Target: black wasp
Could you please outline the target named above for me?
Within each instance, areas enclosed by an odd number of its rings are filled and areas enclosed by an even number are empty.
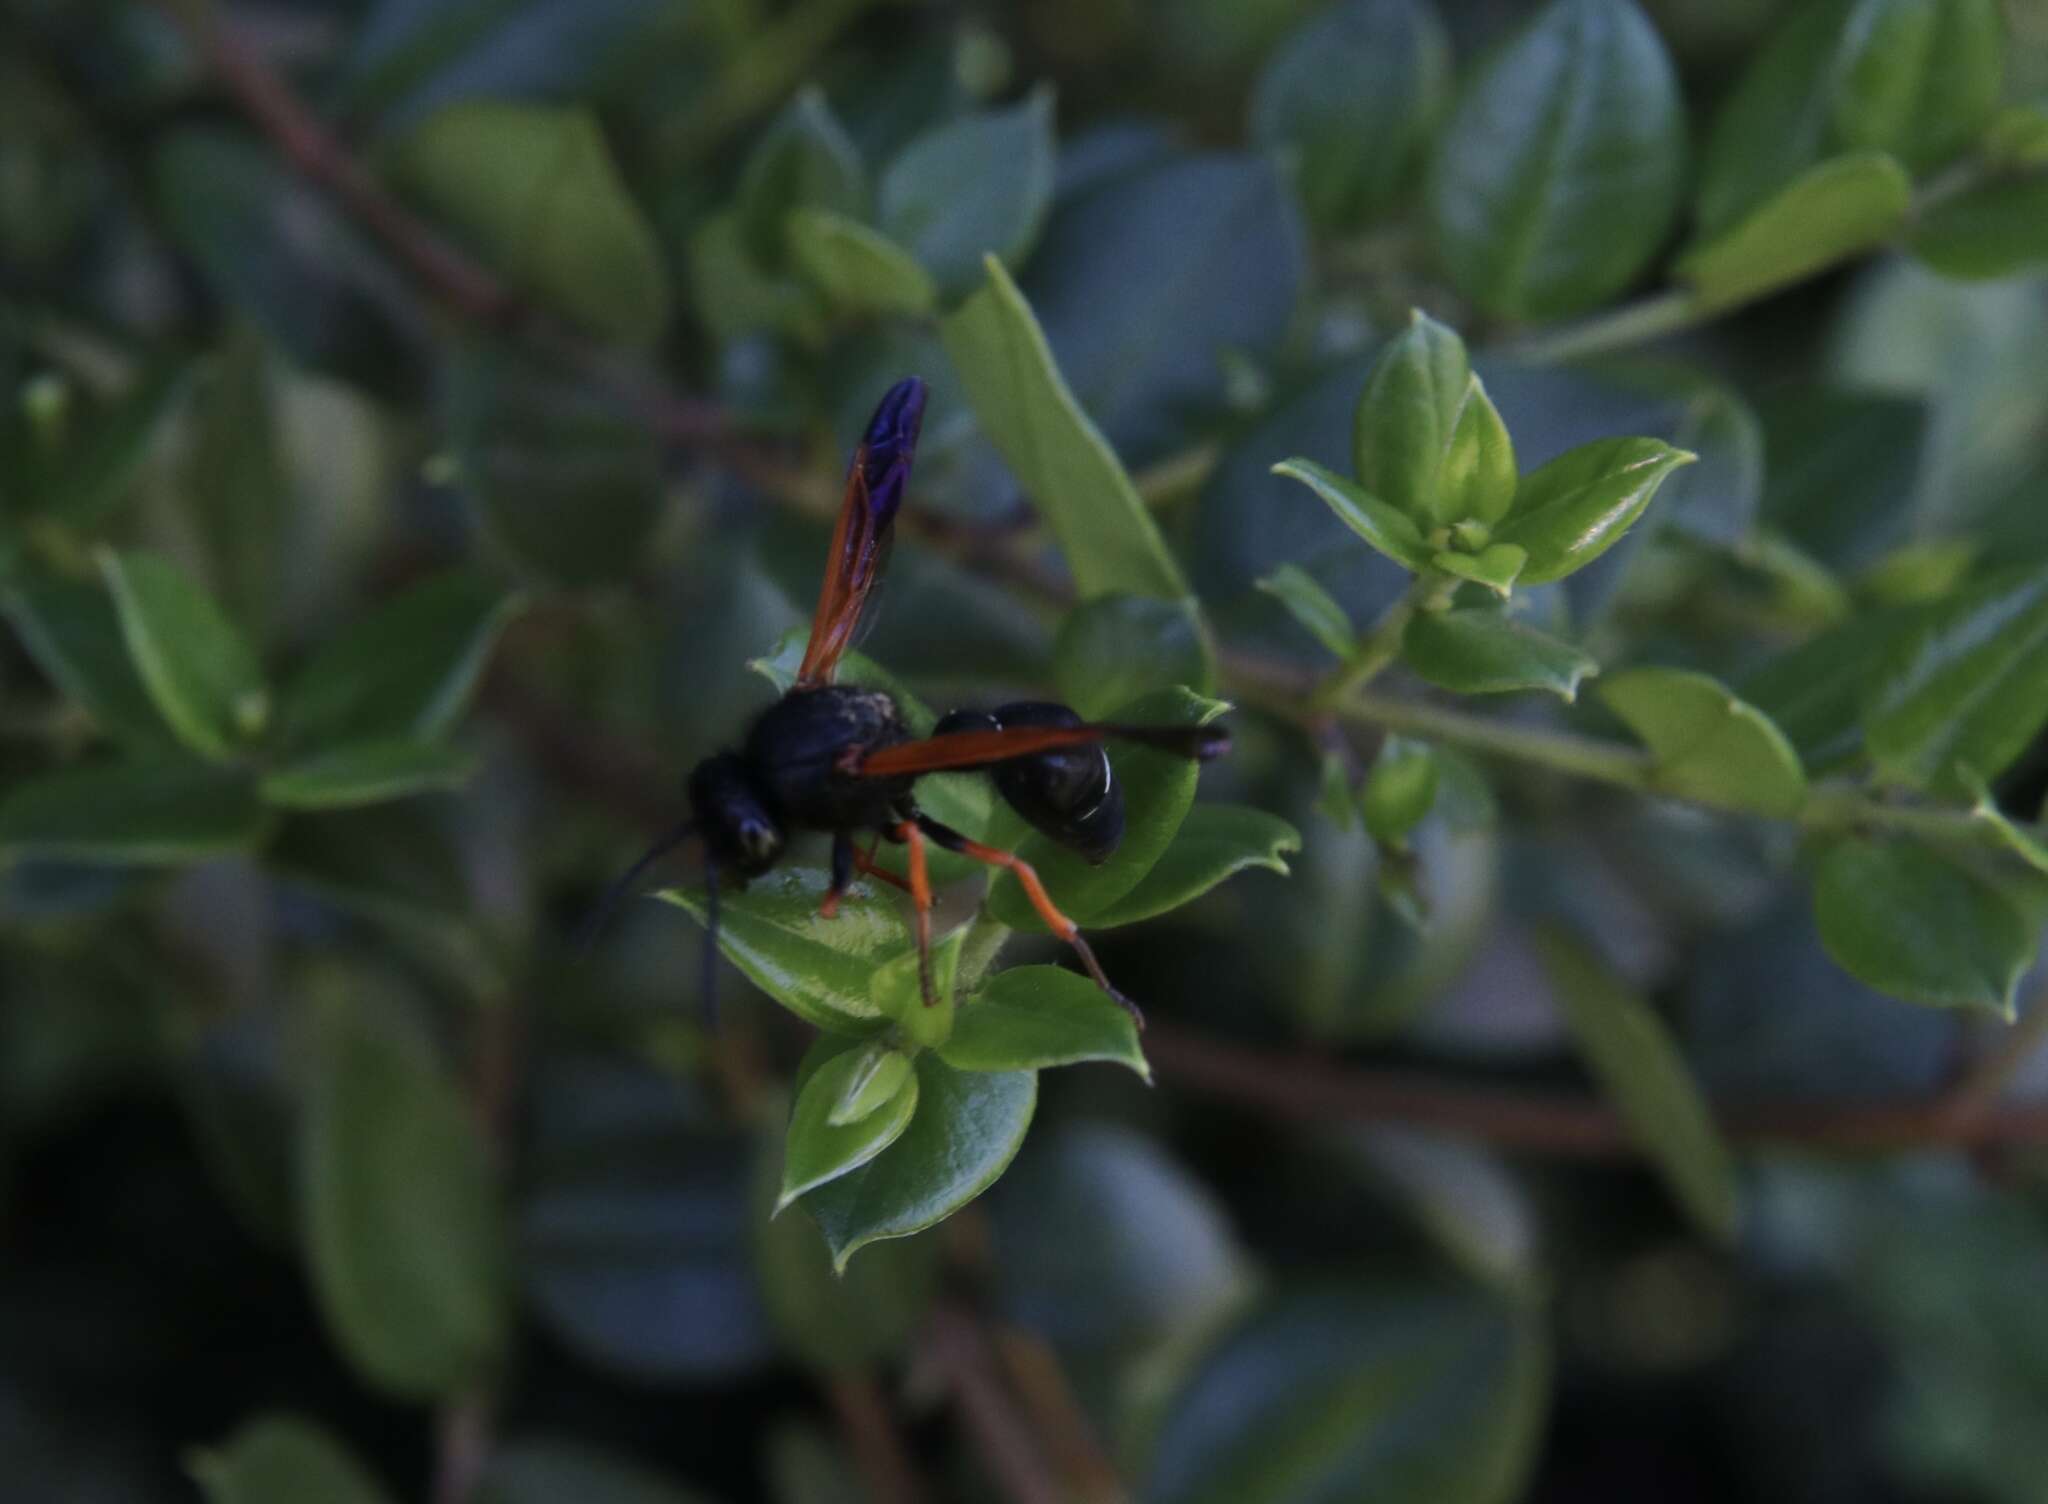
[[[744,882],[773,868],[795,831],[819,831],[832,836],[831,882],[819,909],[829,919],[858,871],[903,888],[913,903],[924,1002],[935,1002],[929,959],[932,899],[924,842],[1012,872],[1049,929],[1073,947],[1093,980],[1126,1007],[1076,926],[1055,906],[1030,865],[1011,853],[976,842],[918,810],[913,794],[917,778],[933,772],[986,771],[1005,800],[1045,836],[1098,864],[1116,850],[1124,830],[1123,796],[1102,744],[1113,736],[1205,761],[1228,749],[1228,734],[1219,727],[1089,724],[1065,705],[1035,701],[947,714],[928,738],[915,738],[891,695],[832,682],[883,569],[896,514],[903,501],[927,398],[926,384],[914,376],[898,383],[881,400],[854,455],[806,650],[793,686],[755,720],[740,750],[720,752],[699,764],[687,782],[691,819],[658,842],[618,880],[599,909],[600,916],[657,859],[694,836],[703,842],[708,889],[705,997],[711,997],[721,880]],[[906,847],[907,880],[873,863],[874,848],[883,838]]]

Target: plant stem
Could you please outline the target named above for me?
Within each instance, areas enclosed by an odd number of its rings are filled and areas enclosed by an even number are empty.
[[[1446,580],[1427,571],[1416,576],[1405,593],[1382,613],[1379,619],[1361,636],[1351,658],[1331,673],[1309,696],[1307,708],[1314,713],[1329,712],[1376,679],[1398,656],[1406,627],[1418,609],[1435,604],[1446,587]]]

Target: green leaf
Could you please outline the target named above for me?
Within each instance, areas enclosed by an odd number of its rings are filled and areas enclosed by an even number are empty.
[[[216,603],[170,561],[156,554],[103,552],[99,556],[134,666],[161,715],[181,741],[202,755],[219,761],[231,757],[241,743],[262,729],[270,713],[266,690],[252,649]]]
[[[879,220],[888,236],[914,253],[949,301],[969,294],[982,280],[983,255],[992,255],[1013,268],[1021,264],[1038,237],[1052,199],[1055,153],[1052,91],[1043,87],[1012,108],[959,117],[940,126],[907,145],[884,172],[879,189]]]
[[[506,1234],[485,1147],[453,1084],[418,1042],[369,1016],[359,997],[329,995],[316,1000],[312,1069],[300,1128],[302,1229],[315,1294],[338,1347],[365,1379],[391,1395],[416,1400],[446,1395],[476,1382],[500,1361],[510,1336],[511,1300]]]
[[[738,193],[738,233],[748,255],[761,267],[775,271],[785,265],[786,233],[791,211],[802,208],[821,209],[856,220],[865,219],[868,203],[868,187],[859,152],[815,85],[802,89],[758,141],[743,168]]]
[[[914,1010],[922,1010],[909,908],[892,890],[877,893],[869,883],[856,883],[832,920],[817,913],[830,876],[819,869],[784,867],[754,881],[745,891],[721,893],[719,945],[727,959],[778,1002],[818,1028],[839,1034],[872,1035]],[[934,983],[945,996],[964,930],[957,929],[934,944]],[[659,896],[705,921],[705,894],[694,888],[662,890]]]
[[[430,116],[390,147],[387,159],[397,185],[474,244],[513,284],[586,327],[621,343],[646,345],[658,338],[670,314],[670,297],[660,248],[618,171],[596,118],[583,109],[491,101],[452,103]]]
[[[1034,866],[1054,902],[1074,921],[1084,926],[1134,890],[1170,846],[1194,801],[1199,765],[1191,760],[1141,746],[1111,742],[1108,749],[1114,777],[1124,787],[1125,833],[1116,852],[1097,867],[1034,831],[1015,847],[1019,856]],[[1228,709],[1226,705],[1182,689],[1154,693],[1120,708],[1111,719],[1132,724],[1206,725]],[[1004,873],[992,886],[987,904],[990,914],[1014,928],[1043,932],[1043,926],[1015,879]]]
[[[132,492],[159,435],[189,387],[190,366],[180,362],[161,365],[142,373],[124,392],[90,414],[50,464],[29,472],[30,509],[85,532],[99,527]]]
[[[1082,599],[1115,592],[1181,601],[1191,592],[1117,456],[1067,388],[1032,311],[998,260],[986,259],[987,284],[941,324],[941,335],[981,425],[1057,538]]]
[[[842,1127],[862,1121],[899,1095],[911,1073],[911,1058],[900,1051],[876,1042],[871,1042],[847,1053],[857,1058],[836,1102],[831,1105],[826,1121],[832,1127]]]
[[[472,1495],[474,1504],[651,1504],[710,1504],[705,1494],[678,1486],[646,1467],[576,1441],[522,1440],[494,1448]]]
[[[104,765],[63,771],[15,781],[0,802],[0,852],[15,858],[44,858],[119,865],[177,865],[253,849],[267,833],[266,817],[248,778],[201,765],[141,763]]]
[[[1529,627],[1492,607],[1420,613],[1405,628],[1401,656],[1409,668],[1429,683],[1464,694],[1499,693],[1531,689],[1544,690],[1572,702],[1583,679],[1600,671],[1597,662],[1574,646]]]
[[[2048,166],[2048,104],[2036,103],[2009,105],[1999,110],[1985,128],[1977,149],[1987,161],[2012,169],[2025,169]]]
[[[1147,1504],[1318,1504],[1332,1500],[1370,1499],[1375,1504],[1505,1504],[1521,1495],[1540,1448],[1549,1401],[1551,1355],[1538,1321],[1506,1304],[1467,1293],[1384,1282],[1294,1284],[1266,1300],[1207,1346],[1168,1399],[1140,1497]]]
[[[1564,578],[1590,563],[1615,544],[1642,513],[1666,477],[1697,457],[1651,438],[1613,438],[1582,445],[1563,454],[1522,479],[1511,514],[1492,532],[1495,543],[1520,545],[1529,556],[1518,581],[1530,586]]]
[[[1861,718],[1872,682],[1917,624],[1916,613],[1894,612],[1861,615],[1765,663],[1738,683],[1742,696],[1775,722],[1798,752],[1804,765],[1816,776],[1839,769],[1861,753]]]
[[[266,343],[251,326],[238,325],[206,364],[192,404],[189,437],[177,475],[209,563],[209,574],[234,620],[259,641],[270,625],[280,597],[279,547],[294,496],[281,445]]]
[[[1183,906],[1239,872],[1259,867],[1285,876],[1290,872],[1283,854],[1301,850],[1301,836],[1291,824],[1264,811],[1243,806],[1198,802],[1192,806],[1165,852],[1133,888],[1090,918],[1090,928],[1106,929],[1149,919]],[[1352,805],[1346,788],[1343,803],[1348,810]]]
[[[1435,804],[1440,772],[1434,751],[1428,744],[1390,735],[1383,744],[1359,796],[1366,830],[1380,843],[1399,845],[1429,815]]]
[[[1000,1176],[1020,1147],[1035,1107],[1038,1083],[1033,1072],[958,1071],[928,1051],[915,1059],[920,1108],[901,1137],[873,1161],[806,1194],[801,1201],[824,1235],[836,1268],[843,1270],[854,1253],[875,1240],[908,1236],[944,1219],[974,1199]]]
[[[1359,489],[1383,501],[1420,529],[1472,519],[1491,525],[1507,512],[1515,492],[1516,466],[1508,433],[1477,377],[1471,372],[1463,341],[1456,332],[1415,310],[1408,328],[1384,347],[1354,412],[1353,448]]]
[[[845,216],[828,210],[800,208],[791,211],[785,232],[790,256],[799,271],[838,309],[853,314],[892,314],[916,317],[932,313],[939,293],[931,277],[909,253],[882,233]]]
[[[1973,800],[1971,816],[1989,832],[1996,843],[2041,874],[2048,875],[2048,841],[2037,827],[2024,827],[2014,822],[1999,809],[1986,782],[1970,768],[1960,770],[1962,784]]]
[[[131,658],[113,602],[105,589],[77,581],[25,580],[0,593],[0,605],[14,625],[29,655],[65,697],[81,704],[111,737],[145,747],[162,748],[173,740]]]
[[[1583,1060],[1621,1116],[1630,1135],[1657,1168],[1677,1201],[1702,1230],[1724,1242],[1732,1240],[1740,1214],[1733,1160],[1668,1029],[1657,1013],[1581,943],[1553,929],[1539,929],[1534,937]]]
[[[1508,595],[1526,563],[1527,552],[1515,544],[1491,544],[1475,554],[1439,553],[1433,556],[1432,565],[1441,572],[1482,585],[1503,597]]]
[[[1336,516],[1376,550],[1406,568],[1418,572],[1430,566],[1433,553],[1414,522],[1386,502],[1362,489],[1355,483],[1314,462],[1296,457],[1274,466],[1271,473],[1298,481],[1310,488]]]
[[[1346,612],[1313,577],[1295,564],[1281,564],[1272,574],[1257,581],[1257,588],[1278,600],[1298,623],[1339,659],[1349,660],[1356,646],[1357,634]]]
[[[2048,262],[2048,170],[2039,170],[2032,176],[2016,180],[1993,181],[1944,201],[1918,219],[1907,243],[1914,254],[1944,276],[1970,280],[2000,279]]]
[[[876,1108],[849,1121],[837,1121],[848,1098],[862,1094],[874,1084],[875,1073],[868,1067],[880,1056],[868,1049],[855,1048],[834,1055],[816,1069],[795,1098],[786,1137],[782,1183],[774,1209],[778,1213],[807,1191],[867,1164],[896,1140],[911,1122],[918,1103],[919,1088],[917,1074],[907,1069],[895,1075],[895,1090],[884,1096]],[[909,1066],[902,1054],[886,1052]]]
[[[468,570],[454,570],[417,584],[361,616],[323,643],[280,692],[278,718],[282,734],[292,745],[319,746],[340,740],[361,741],[407,738],[430,742],[447,734],[466,712],[500,632],[524,605],[524,598]]]
[[[1822,855],[1815,876],[1815,910],[1822,943],[1832,959],[1858,980],[1893,997],[1929,1006],[1981,1008],[2010,1021],[2019,980],[2032,962],[2038,935],[1997,886],[1932,849],[1908,840],[1856,838],[1839,840]]]
[[[2030,566],[2006,573],[1927,609],[1893,644],[1872,677],[1863,721],[1865,744],[1880,775],[1891,783],[1949,793],[1961,790],[1958,768],[1964,764],[1985,778],[1995,778],[2023,752],[2048,716],[2048,569]]]
[[[1649,748],[1653,758],[1653,788],[1727,808],[1745,809],[1789,819],[1806,798],[1806,779],[1796,751],[1771,719],[1706,675],[1668,668],[1639,668],[1601,680],[1600,696]]]
[[[1997,106],[2005,45],[1995,0],[1813,0],[1794,8],[1721,107],[1705,149],[1698,196],[1698,216],[1705,235],[1718,235],[1826,158],[1846,151],[1875,150],[1895,156],[1912,172],[1923,171],[1962,148]]]
[[[1812,273],[1890,238],[1903,225],[1910,206],[1911,181],[1897,159],[1880,152],[1859,152],[1833,158],[1812,166],[1723,232],[1691,249],[1675,266],[1675,275],[1690,283],[1701,302],[1710,306],[1731,305],[1801,280]]]
[[[1098,718],[1147,692],[1183,686],[1205,693],[1213,688],[1213,663],[1197,605],[1192,599],[1173,601],[1111,593],[1074,606],[1062,620],[1053,648],[1054,676],[1062,698],[1085,718]]]
[[[1358,227],[1391,208],[1404,188],[1449,94],[1450,48],[1443,26],[1427,0],[1340,0],[1313,15],[1276,48],[1257,78],[1250,107],[1250,135],[1259,148],[1293,153],[1296,183],[1310,220],[1334,230]]]
[[[1125,1065],[1149,1082],[1151,1077],[1133,1016],[1088,978],[1054,965],[1013,966],[992,977],[979,992],[960,1006],[951,1038],[938,1048],[942,1060],[962,1071],[1029,1071],[1090,1061],[1105,1061]]]
[[[1437,147],[1428,186],[1429,221],[1438,252],[1458,291],[1495,316],[1549,320],[1585,311],[1628,286],[1662,245],[1678,208],[1686,154],[1685,120],[1674,69],[1657,33],[1630,0],[1554,0],[1499,52],[1465,91]]]
[[[402,798],[421,793],[460,788],[475,772],[475,759],[470,753],[440,744],[399,739],[343,744],[267,773],[258,785],[264,802],[281,807],[305,810],[353,808]]]
[[[326,1429],[293,1415],[267,1414],[244,1424],[223,1445],[198,1450],[191,1456],[188,1467],[208,1504],[389,1504],[391,1497],[368,1469]]]
[[[721,340],[734,340],[767,331],[790,335],[812,346],[823,341],[829,332],[832,311],[822,291],[793,270],[767,270],[753,259],[745,241],[743,217],[736,208],[711,214],[696,225],[688,244],[688,272],[694,313],[710,334]],[[783,223],[786,238],[799,211],[792,210]],[[819,213],[840,212],[822,208]]]

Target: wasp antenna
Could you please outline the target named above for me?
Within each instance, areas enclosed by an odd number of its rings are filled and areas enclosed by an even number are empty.
[[[577,947],[588,950],[617,906],[628,896],[637,880],[656,862],[697,834],[697,823],[690,819],[664,835],[613,882],[579,927],[577,934]]]
[[[700,994],[703,1027],[707,1035],[716,1033],[718,1024],[717,985],[718,939],[720,919],[720,876],[715,860],[706,859],[706,890],[705,939],[701,965]]]
[[[1229,751],[1231,742],[1229,730],[1221,725],[1183,726],[1155,726],[1107,724],[1094,728],[1107,736],[1140,744],[1197,761],[1210,761]]]

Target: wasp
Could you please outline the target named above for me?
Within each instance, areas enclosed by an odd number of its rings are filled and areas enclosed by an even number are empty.
[[[1136,1007],[1112,985],[1077,925],[1059,910],[1029,863],[1010,852],[973,840],[919,810],[914,794],[918,778],[937,772],[986,772],[1002,798],[1039,832],[1095,864],[1108,859],[1123,837],[1124,801],[1103,744],[1114,737],[1204,762],[1229,749],[1223,728],[1090,723],[1062,703],[1024,702],[947,713],[924,739],[914,735],[894,697],[882,690],[834,683],[837,667],[854,639],[884,570],[895,519],[904,499],[928,395],[924,381],[910,376],[892,387],[878,405],[852,457],[807,646],[791,688],[754,720],[740,747],[706,757],[688,777],[689,819],[655,843],[616,881],[593,917],[600,919],[654,862],[693,838],[704,846],[706,893],[705,999],[712,998],[721,883],[741,886],[776,866],[796,832],[820,832],[831,837],[831,876],[819,913],[831,918],[858,873],[906,890],[912,906],[923,1002],[936,1002],[930,961],[932,896],[926,843],[1012,873],[1048,929],[1072,948],[1089,975],[1109,995],[1138,1017]],[[905,877],[875,863],[874,854],[884,840],[905,848]]]

